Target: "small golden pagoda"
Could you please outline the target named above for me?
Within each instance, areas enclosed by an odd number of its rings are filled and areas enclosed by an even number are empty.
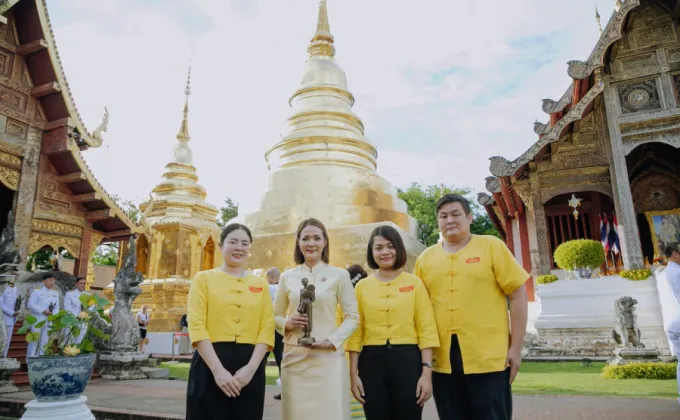
[[[283,269],[293,265],[293,252],[295,244],[295,231],[300,221],[312,216],[322,221],[329,228],[332,264],[343,267],[355,263],[365,264],[366,246],[371,232],[377,225],[390,224],[400,231],[409,252],[409,269],[413,266],[416,256],[425,248],[417,239],[417,222],[407,214],[407,204],[397,197],[397,191],[389,182],[377,174],[377,149],[364,135],[364,126],[361,119],[351,111],[355,99],[348,90],[345,72],[335,63],[334,38],[330,31],[326,0],[319,1],[317,29],[308,48],[309,57],[305,64],[301,85],[289,100],[294,114],[286,121],[281,140],[267,151],[265,156],[270,170],[269,190],[262,199],[259,211],[247,215],[244,220],[255,236],[249,263],[252,268],[266,269],[274,266]]]
[[[215,220],[219,210],[205,201],[207,194],[203,186],[198,184],[198,178],[189,144],[190,138],[188,120],[191,69],[190,67],[185,93],[185,102],[182,121],[174,150],[174,158],[165,168],[162,181],[152,191],[148,201],[140,205],[141,217],[140,221],[146,232],[140,236],[137,243],[137,268],[144,276],[145,280],[142,285],[142,292],[134,303],[136,311],[146,304],[150,310],[149,332],[169,332],[177,330],[179,320],[186,311],[187,297],[191,280],[198,271],[214,268],[223,262],[218,246],[220,230]],[[108,296],[112,296],[113,284],[104,291]]]

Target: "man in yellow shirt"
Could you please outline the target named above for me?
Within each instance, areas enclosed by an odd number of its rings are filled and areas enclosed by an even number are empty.
[[[524,284],[530,276],[515,259],[505,244],[495,237],[470,234],[470,226],[473,219],[469,201],[458,194],[447,194],[438,201],[435,209],[443,241],[425,250],[416,261],[415,274],[423,280],[433,304],[441,346],[435,352],[433,363],[433,390],[436,405],[440,420],[512,420],[511,384],[514,380],[521,362],[521,350],[527,323],[528,301]],[[508,301],[510,314],[508,321]]]

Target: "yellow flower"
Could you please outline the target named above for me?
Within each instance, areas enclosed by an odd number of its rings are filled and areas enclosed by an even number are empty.
[[[95,299],[91,299],[88,303],[87,307],[91,307],[95,305],[96,305],[96,301]]]
[[[80,353],[80,349],[74,346],[68,345],[63,349],[64,354],[68,356],[74,356],[79,354]]]
[[[87,312],[83,311],[78,315],[78,319],[84,320],[88,320],[90,319],[90,315]]]

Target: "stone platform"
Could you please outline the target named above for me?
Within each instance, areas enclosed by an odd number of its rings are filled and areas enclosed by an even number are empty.
[[[157,380],[113,381],[95,380],[88,385],[85,394],[88,399],[88,405],[98,420],[177,420],[185,418],[185,406],[186,382]],[[514,396],[514,420],[569,420],[573,419],[588,420],[677,420],[680,416],[680,406],[677,401],[670,399],[642,399],[535,396]],[[32,392],[29,390],[16,393],[0,395],[0,418],[20,418],[24,404],[33,398]],[[281,402],[273,399],[276,388],[268,385],[266,395],[264,420],[281,420]],[[438,420],[434,404],[431,399],[425,406],[423,420]]]

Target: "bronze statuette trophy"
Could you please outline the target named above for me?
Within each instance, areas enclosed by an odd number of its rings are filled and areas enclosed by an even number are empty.
[[[297,312],[300,314],[306,314],[308,319],[307,326],[303,328],[303,336],[298,339],[298,346],[309,346],[315,343],[315,338],[310,336],[312,329],[312,322],[313,318],[312,311],[312,305],[315,300],[315,286],[309,283],[307,278],[302,278],[302,285],[303,287],[300,292],[300,301]]]

